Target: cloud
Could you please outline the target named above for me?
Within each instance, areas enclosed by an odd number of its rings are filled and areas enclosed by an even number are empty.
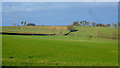
[[[2,2],[119,2],[119,0],[2,0]]]

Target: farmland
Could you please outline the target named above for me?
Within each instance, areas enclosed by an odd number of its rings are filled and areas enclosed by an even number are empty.
[[[84,27],[86,26],[80,26],[82,27],[77,27],[78,31],[76,32],[71,33],[70,37],[79,38],[79,39],[84,38],[82,39],[86,38],[89,38],[91,36],[95,38],[101,38],[114,39],[118,39],[118,27],[86,27],[88,26]],[[66,27],[67,26],[18,26],[20,27],[16,26],[4,26],[2,30],[2,31],[13,32],[25,32],[40,33],[53,33],[58,35],[62,35],[68,32],[69,32]],[[62,34],[61,32],[62,30]]]
[[[38,36],[30,35],[32,36],[16,35],[2,35],[2,43],[3,43],[2,47],[3,52],[3,56],[2,61],[3,59],[3,65],[8,66],[117,66],[118,64],[118,40],[117,42],[118,36],[118,28],[116,27],[92,27],[82,26],[77,28],[78,30],[77,32],[73,32],[69,35],[65,36],[63,34],[69,32],[66,28],[65,26],[23,26],[18,26],[20,27],[14,26],[4,26],[2,30],[2,31],[13,32],[24,32],[43,33],[54,33],[57,35],[53,36]]]

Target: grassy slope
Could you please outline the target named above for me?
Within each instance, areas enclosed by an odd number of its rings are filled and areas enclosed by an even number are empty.
[[[51,36],[47,37],[41,36],[17,36],[3,35],[3,65],[10,65],[14,66],[15,65],[22,66],[31,65],[36,66],[43,65],[41,66],[48,65],[48,66],[55,65],[70,65],[68,66],[72,65],[91,66],[112,66],[117,65],[118,57],[118,45],[117,41],[113,40],[99,39],[88,39],[82,40],[74,38],[74,35],[73,37],[69,36],[64,37],[58,36]],[[10,57],[14,57],[15,58],[10,58]]]
[[[2,36],[0,34],[0,66],[2,66]],[[2,31],[2,28],[0,26],[0,31]]]
[[[3,26],[2,29],[2,31],[17,32],[27,32],[40,33],[54,33],[59,34],[61,30],[60,29],[58,30],[54,29],[50,29],[50,28],[55,27],[60,27],[60,26],[18,26],[20,27],[16,26]],[[68,30],[66,30],[62,29],[64,33]],[[66,26],[62,26],[61,27],[65,27]]]
[[[97,37],[101,38],[116,39],[118,38],[118,28],[116,27],[87,27],[81,26],[77,28],[79,30],[76,32],[71,33],[71,35],[70,36],[81,39],[82,38],[89,38],[89,36],[94,36],[92,37],[99,38]],[[56,27],[60,28],[59,27],[61,28],[62,27],[64,28],[65,26],[18,26],[20,27],[16,26],[3,26],[3,29],[1,30],[5,31],[9,31],[12,32],[10,31],[19,32],[26,32],[41,33],[54,33],[58,35],[61,35],[61,29],[58,30],[54,29],[51,30],[50,28],[54,27],[58,28]],[[70,31],[63,29],[62,30],[63,35],[64,34]],[[21,29],[18,29],[19,28]]]

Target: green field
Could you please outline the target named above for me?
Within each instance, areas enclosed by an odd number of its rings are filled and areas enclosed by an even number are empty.
[[[117,30],[119,28],[109,27],[80,27],[76,28],[80,31],[72,33],[71,34],[67,36],[64,36],[59,32],[62,31],[65,33],[69,31],[65,29],[62,30],[58,29],[49,29],[48,30],[49,26],[39,27],[41,26],[29,27],[20,27],[20,29],[16,29],[19,27],[9,27],[5,26],[7,27],[3,27],[3,31],[16,32],[28,32],[47,33],[55,33],[58,35],[54,36],[32,36],[14,35],[0,35],[2,36],[2,40],[3,46],[2,44],[3,57],[2,55],[3,65],[6,66],[118,66],[118,41],[116,40],[118,36],[117,37],[118,33]],[[93,37],[90,37],[91,36]]]
[[[101,38],[114,39],[118,39],[118,27],[95,27],[85,26],[84,26],[77,27],[78,31],[76,32],[71,33],[70,37],[79,38],[79,39],[84,38],[82,39],[86,38],[90,38],[88,37],[91,36],[94,38]],[[62,35],[68,32],[69,32],[65,27],[67,26],[18,26],[20,27],[16,26],[5,26],[1,27],[2,29],[2,31],[15,32],[25,32],[40,33],[54,33],[58,35]],[[62,30],[62,34],[61,32]]]

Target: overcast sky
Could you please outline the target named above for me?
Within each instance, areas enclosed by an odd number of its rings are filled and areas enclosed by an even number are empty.
[[[38,25],[69,25],[73,23],[73,21],[81,21],[85,20],[91,22],[103,23],[104,24],[110,23],[110,24],[114,22],[118,22],[118,3],[116,2],[3,2],[2,5],[2,25],[5,26],[12,26],[14,24],[20,24],[21,21],[24,21],[34,23]]]

